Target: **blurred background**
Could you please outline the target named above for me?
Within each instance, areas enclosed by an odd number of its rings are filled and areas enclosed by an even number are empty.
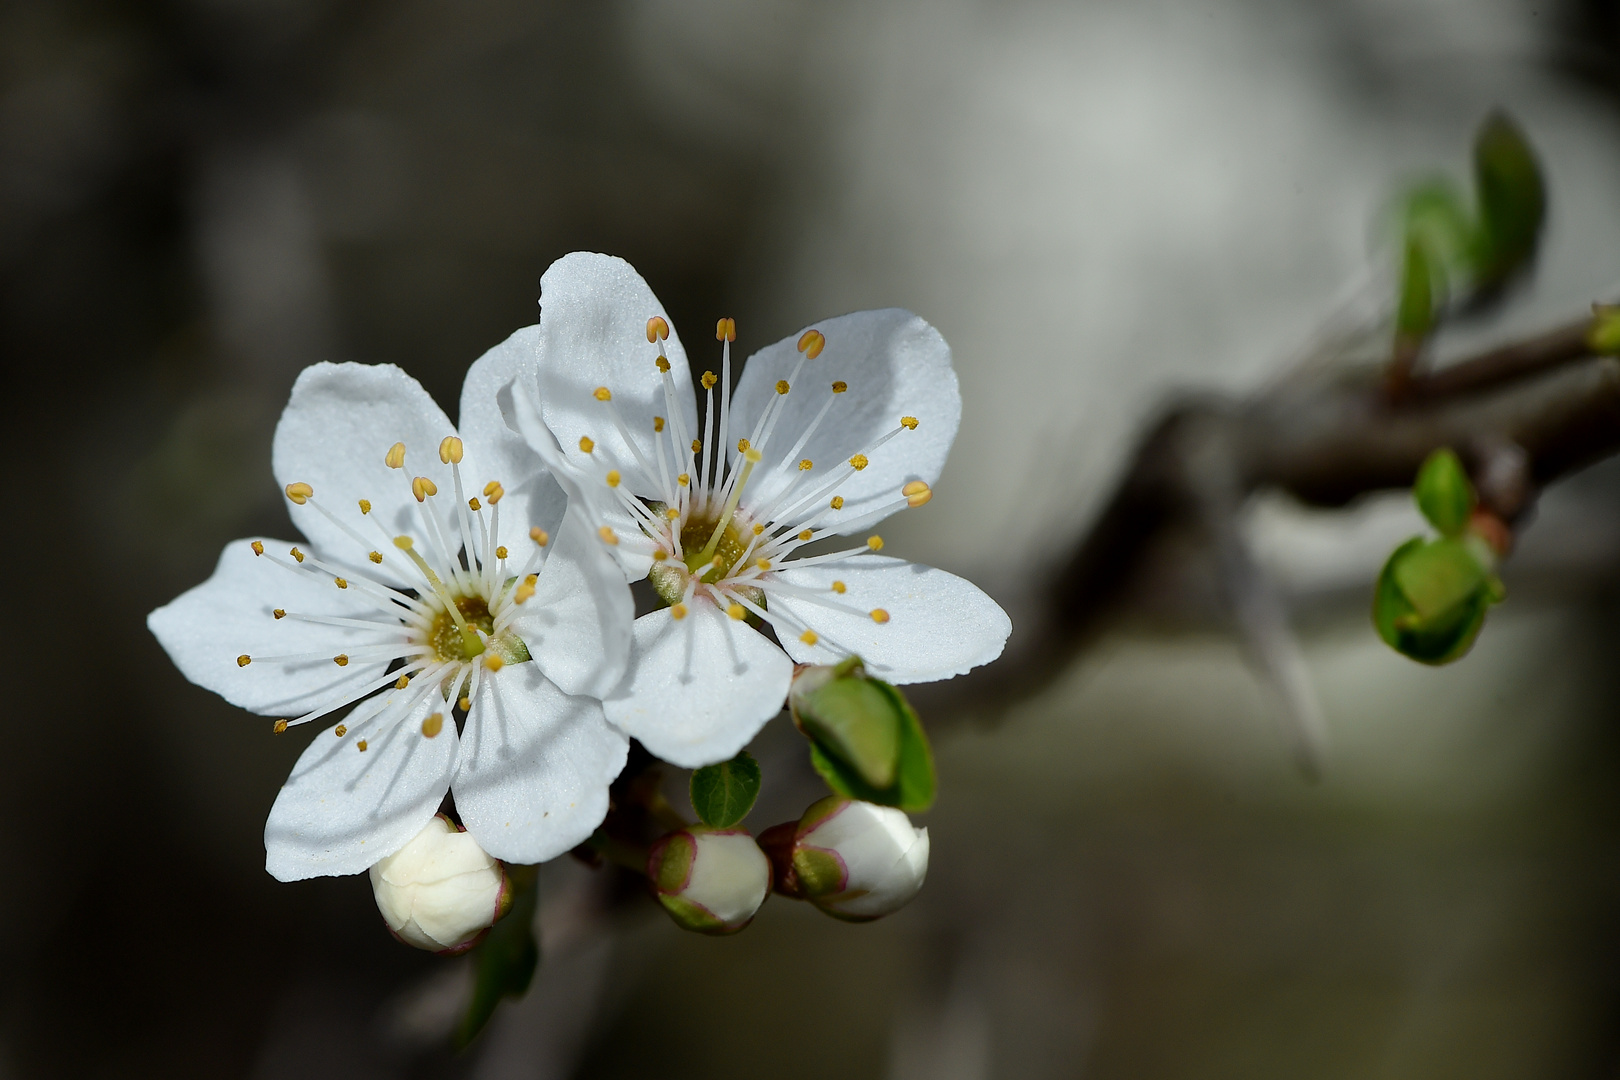
[[[576,248],[625,256],[660,294],[700,361],[713,319],[733,315],[745,352],[844,310],[904,305],[936,324],[953,345],[965,403],[962,431],[934,501],[888,535],[896,553],[974,577],[1019,618],[1104,500],[1143,428],[1172,391],[1251,391],[1297,362],[1336,316],[1388,293],[1378,217],[1401,181],[1435,168],[1463,177],[1473,130],[1493,105],[1511,110],[1540,152],[1552,202],[1538,276],[1499,318],[1443,340],[1442,351],[1576,317],[1620,283],[1620,15],[1601,0],[1003,0],[535,4],[503,0],[10,0],[0,5],[0,336],[8,442],[40,480],[7,504],[4,655],[17,662],[0,726],[11,815],[0,845],[0,1077],[873,1077],[1576,1077],[1620,1075],[1620,630],[1620,470],[1599,466],[1552,491],[1505,576],[1511,593],[1466,661],[1436,672],[1404,661],[1377,641],[1365,616],[1378,564],[1420,522],[1399,494],[1328,514],[1265,498],[1250,509],[1249,535],[1289,597],[1334,746],[1325,781],[1310,784],[1291,766],[1271,700],[1219,623],[1173,601],[1115,627],[1036,700],[1003,710],[921,695],[940,759],[930,882],[916,904],[884,922],[852,928],[778,898],[736,939],[687,936],[621,883],[564,859],[544,871],[542,975],[466,1055],[442,1049],[465,969],[390,940],[362,877],[278,885],[263,870],[263,819],[302,742],[184,682],[143,627],[144,613],[208,576],[223,542],[257,532],[292,535],[269,469],[269,436],[297,371],[321,359],[400,364],[452,410],[470,361],[536,316],[539,275]],[[799,742],[780,720],[758,742],[767,787],[752,827],[796,816],[816,792]]]

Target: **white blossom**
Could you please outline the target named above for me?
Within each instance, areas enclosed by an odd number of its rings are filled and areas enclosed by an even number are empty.
[[[798,885],[805,898],[825,912],[850,921],[867,921],[892,913],[912,900],[925,882],[929,855],[928,830],[915,828],[902,810],[832,795],[810,806],[802,817],[793,841],[792,862]]]

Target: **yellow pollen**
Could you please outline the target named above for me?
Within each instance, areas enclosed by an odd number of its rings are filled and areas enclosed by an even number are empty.
[[[684,619],[689,611],[685,603],[678,602],[670,608],[672,618],[676,620]]]
[[[728,607],[727,613],[731,619],[740,621],[744,619],[746,615],[746,610],[741,604],[734,602]]]
[[[375,564],[380,564],[383,560],[382,554],[378,551],[373,550],[369,553],[368,558]]]
[[[790,389],[790,384],[785,380],[779,380],[776,384],[776,392],[780,395],[785,395],[789,393]]]
[[[250,545],[256,556],[262,556],[264,549],[262,542],[254,541]]]
[[[442,713],[435,713],[424,719],[421,729],[423,736],[432,739],[442,732],[444,719]]]
[[[469,710],[471,702],[469,697],[464,696],[458,699],[458,707],[462,709],[464,712]]]
[[[412,492],[418,502],[424,502],[426,497],[436,495],[437,491],[436,485],[428,478],[419,476],[412,480]]]
[[[807,629],[800,635],[800,639],[804,644],[812,646],[818,643],[819,638],[817,634],[812,630]]]
[[[826,343],[824,335],[819,330],[811,329],[805,331],[797,341],[797,351],[806,354],[807,358],[814,359],[819,356]]]
[[[857,471],[865,470],[869,463],[869,459],[863,454],[857,454],[849,460],[849,464]]]
[[[663,433],[665,426],[665,419],[660,416],[654,416],[654,427],[655,433]]]
[[[515,604],[521,605],[534,595],[536,590],[537,574],[530,574],[525,577],[523,581],[514,592],[513,599]]]
[[[365,752],[368,748],[368,744],[366,740],[359,740],[356,745],[358,751]]]
[[[531,540],[539,546],[544,547],[549,543],[549,534],[542,528],[537,526],[530,529],[530,534]]]
[[[835,510],[843,509],[844,501],[842,496],[834,496],[830,503],[830,507]]]
[[[336,665],[340,667],[346,667],[349,662],[349,657],[345,654],[339,654],[332,659]]]
[[[660,372],[666,373],[670,371],[670,364],[666,357],[661,356],[655,361]]]
[[[705,371],[702,376],[700,382],[705,390],[710,390],[715,386],[718,380],[714,372],[710,371]]]
[[[909,430],[915,430],[918,425],[918,421],[916,417],[910,416],[904,416],[900,419],[901,426]]]
[[[729,342],[735,341],[736,335],[734,318],[722,318],[717,321],[716,336],[717,340]]]
[[[479,501],[476,497],[473,497],[468,500],[468,505],[470,510],[477,512],[481,509],[481,505]]]
[[[238,655],[237,662],[239,667],[247,667],[251,662],[251,657],[247,654]]]
[[[802,471],[810,471],[813,467],[813,462],[809,459],[802,459],[799,463],[798,468]]]
[[[697,439],[693,439],[690,444],[692,452],[695,454],[701,451],[701,441]]]
[[[802,541],[808,541],[812,539],[813,533],[811,529],[804,529],[798,534],[798,538]]]
[[[932,497],[931,489],[927,483],[919,480],[907,483],[902,489],[902,495],[906,497],[909,506],[914,508],[926,504]]]
[[[403,675],[395,682],[396,689],[406,689],[411,681],[409,676]]]
[[[758,569],[765,571],[771,569],[771,564],[768,558],[761,557],[756,559],[755,564]]]
[[[385,463],[389,468],[398,469],[403,467],[406,449],[404,442],[396,442],[388,451],[385,456]]]
[[[338,577],[334,579],[334,584],[340,589],[348,589],[348,583],[345,578]]]
[[[833,592],[840,595],[845,593],[847,588],[844,582],[840,580],[834,580],[831,586]]]
[[[457,436],[446,436],[441,442],[439,448],[439,456],[442,463],[447,464],[459,464],[463,458],[464,452],[462,441]]]
[[[656,549],[653,555],[653,560],[656,562],[663,561],[669,558],[670,552],[666,549],[661,547]]]
[[[499,654],[491,652],[485,654],[484,662],[486,669],[493,673],[500,670],[504,665],[505,661]]]
[[[286,614],[285,610],[277,608],[273,610],[273,617],[278,620],[284,618]]]
[[[677,509],[672,507],[666,509],[665,513],[666,519],[673,521],[679,519],[680,515],[680,511]]]
[[[889,613],[885,610],[880,608],[874,609],[870,612],[870,616],[875,623],[882,624],[887,623],[890,619]]]
[[[347,733],[347,727],[343,724],[338,724],[334,730],[334,735],[339,738],[344,737]]]
[[[603,386],[595,389],[594,394],[595,399],[601,402],[606,402],[611,401],[612,397],[611,391],[607,387]]]
[[[841,394],[847,391],[848,387],[847,383],[843,381],[836,381],[831,384],[833,394]]]
[[[308,483],[299,482],[286,485],[285,491],[288,498],[296,504],[303,505],[313,493],[312,487]]]
[[[362,498],[358,500],[358,505],[360,510],[363,515],[369,514],[372,507],[371,501]]]
[[[867,539],[868,547],[874,552],[879,551],[884,547],[884,541],[880,535],[873,535]]]
[[[603,525],[598,529],[599,535],[603,541],[611,546],[617,546],[619,543],[619,539],[610,526]]]
[[[659,340],[667,339],[669,335],[669,326],[666,320],[660,316],[654,316],[648,319],[646,330],[648,343],[655,343]]]
[[[677,477],[678,484],[683,487],[688,486],[690,481],[690,477],[689,474],[683,473]]]
[[[617,488],[621,481],[621,474],[616,470],[610,470],[605,477],[607,485],[611,488]]]
[[[755,536],[763,535],[766,527],[763,523],[757,523],[752,526],[752,531]]]
[[[587,454],[592,453],[595,445],[594,441],[589,436],[582,436],[578,444],[581,451]]]
[[[297,547],[290,548],[290,553],[295,560],[296,561],[301,564],[304,560],[305,556]]]
[[[284,734],[288,727],[288,721],[284,719],[280,719],[275,722],[272,729],[274,734]]]
[[[498,503],[504,495],[504,487],[497,481],[491,481],[483,488],[483,493],[485,497],[492,506]]]
[[[503,545],[496,547],[495,552],[496,558],[499,560],[504,560],[508,558],[508,549]]]
[[[751,445],[749,440],[746,438],[739,438],[737,445],[737,449],[739,453],[745,453],[749,450]]]

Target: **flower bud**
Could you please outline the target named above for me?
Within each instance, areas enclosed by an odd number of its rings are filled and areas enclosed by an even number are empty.
[[[929,842],[927,830],[914,828],[905,813],[893,808],[831,795],[812,805],[801,818],[793,844],[791,885],[825,913],[850,921],[867,921],[892,913],[907,904],[921,889],[927,873]]]
[[[732,934],[746,927],[771,891],[771,864],[750,834],[742,829],[717,829],[699,825],[671,832],[656,842],[649,853],[647,875],[660,902],[680,927],[712,935]]]
[[[511,907],[512,893],[503,864],[483,850],[472,836],[441,815],[437,815],[418,835],[397,852],[371,867],[370,875],[378,908],[393,935],[409,945],[448,956],[470,950]]]

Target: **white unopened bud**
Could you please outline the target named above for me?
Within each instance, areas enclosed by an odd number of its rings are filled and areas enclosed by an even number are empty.
[[[484,851],[471,836],[443,815],[438,815],[408,844],[370,869],[376,903],[390,930],[399,940],[421,949],[452,955],[471,949],[511,906],[511,889],[503,864]]]
[[[735,933],[747,926],[770,892],[771,864],[750,834],[742,829],[715,829],[703,826],[694,826],[669,833],[655,843],[649,854],[647,874],[662,905],[682,928],[715,935]]]
[[[792,864],[798,892],[824,912],[849,921],[866,921],[888,915],[908,903],[920,890],[926,877],[929,853],[928,830],[915,828],[901,810],[833,795],[812,805],[801,818],[794,840]]]

